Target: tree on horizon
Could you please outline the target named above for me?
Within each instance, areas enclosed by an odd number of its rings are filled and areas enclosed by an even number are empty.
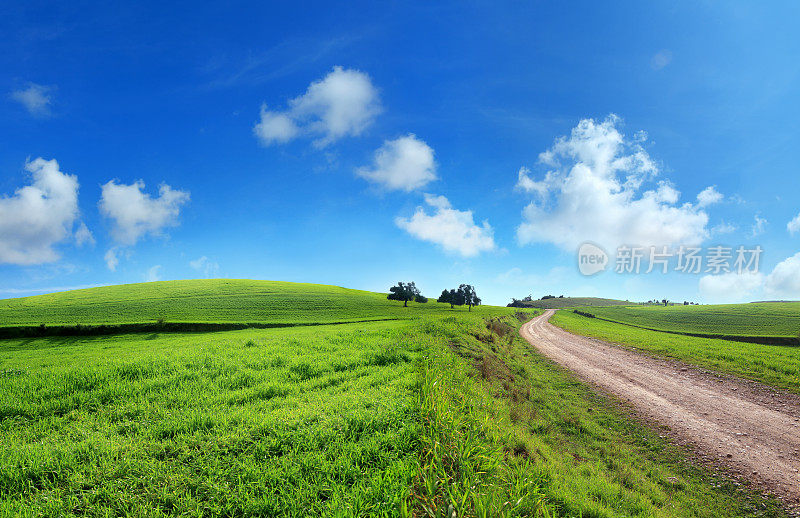
[[[404,307],[408,307],[408,302],[416,299],[421,296],[420,290],[416,286],[414,281],[408,283],[398,282],[396,286],[392,286],[389,290],[390,292],[387,297],[388,300],[396,300],[404,302]]]

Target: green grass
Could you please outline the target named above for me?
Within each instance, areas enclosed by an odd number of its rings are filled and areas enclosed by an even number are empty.
[[[679,359],[688,363],[754,380],[800,393],[800,347],[794,346],[765,345],[718,339],[693,337],[642,329],[621,324],[577,315],[570,311],[559,311],[551,318],[551,322],[571,332],[625,345],[654,354]],[[596,308],[592,308],[592,313],[599,313]],[[767,319],[761,315],[766,320],[779,320],[779,318]]]
[[[658,330],[706,334],[742,336],[753,336],[798,337],[800,333],[800,302],[764,302],[762,303],[689,306],[625,306],[593,308],[589,311],[597,316],[618,322],[626,323]]]
[[[167,322],[260,323],[320,323],[349,322],[363,320],[409,318],[422,310],[427,314],[433,311],[450,312],[450,306],[432,301],[425,304],[410,303],[406,309],[401,302],[388,301],[385,294],[324,285],[267,281],[216,279],[201,280],[166,281],[95,288],[13,299],[0,300],[0,326],[77,325],[87,325],[154,322],[162,319]],[[480,313],[493,310],[478,306],[471,311]]]
[[[99,318],[148,319],[148,304],[135,297],[152,297],[155,305],[202,321],[227,315],[234,321],[251,320],[253,315],[315,322],[310,306],[325,298],[336,311],[320,311],[318,326],[185,334],[177,333],[82,337],[50,337],[0,340],[0,516],[453,516],[561,516],[565,517],[692,516],[778,516],[774,503],[686,462],[684,454],[644,427],[629,420],[625,409],[593,392],[534,351],[516,333],[525,316],[516,309],[481,307],[469,312],[431,303],[404,308],[381,295],[319,286],[247,281],[200,281],[129,286],[32,298],[28,306],[42,320],[50,310],[54,322],[63,322],[60,304]],[[364,318],[363,314],[394,320],[324,325],[326,319]],[[17,321],[27,314],[17,306]],[[248,317],[237,319],[236,308]]]
[[[441,353],[438,390],[448,395],[447,409],[461,409],[457,433],[449,434],[440,441],[443,451],[457,452],[469,431],[486,429],[504,455],[500,467],[483,482],[513,488],[525,488],[520,497],[527,507],[522,515],[536,515],[536,511],[558,516],[602,517],[665,516],[782,516],[775,502],[749,494],[740,487],[686,461],[685,453],[667,442],[656,433],[630,420],[629,411],[618,403],[596,393],[567,372],[540,355],[517,335],[518,324],[506,316],[501,323],[496,320],[489,331],[454,334],[449,326],[441,326],[437,334],[446,338],[451,352]],[[502,516],[502,505],[491,509],[485,516]],[[458,464],[458,454],[454,453],[442,463]],[[448,485],[453,477],[441,477],[440,485]],[[506,501],[516,502],[517,494],[511,494]]]
[[[627,305],[631,302],[614,299],[591,297],[568,297],[560,298],[556,298],[541,300],[536,300],[526,303],[526,307],[544,309],[556,309],[569,307],[588,306],[604,306]]]

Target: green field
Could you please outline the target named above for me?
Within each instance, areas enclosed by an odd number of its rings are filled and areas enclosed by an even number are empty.
[[[487,306],[472,311],[429,303],[406,308],[370,293],[341,291],[336,312],[326,311],[321,319],[361,318],[360,302],[370,299],[375,316],[396,320],[210,333],[153,333],[90,337],[49,337],[0,340],[0,516],[562,516],[566,517],[691,516],[782,516],[775,502],[734,485],[685,459],[684,453],[648,429],[629,420],[627,412],[536,353],[517,333],[520,324],[535,313]],[[262,314],[312,319],[313,292],[332,293],[336,288],[266,282],[285,304],[277,309],[261,304]],[[210,314],[208,307],[250,310],[242,301],[259,301],[252,287],[207,306],[196,291],[177,296],[163,283],[157,297],[180,304],[193,320]],[[101,303],[119,319],[147,314],[147,303],[136,298],[151,286],[105,288],[110,295]],[[46,296],[32,303],[41,319],[48,304],[64,299],[76,308],[85,292]],[[228,281],[199,281],[195,286],[219,295]],[[95,307],[84,314],[101,315]]]
[[[758,381],[800,393],[800,346],[766,345],[710,338],[704,338],[647,330],[631,326],[578,315],[568,310],[555,312],[550,322],[571,332],[633,347],[640,350],[660,355],[679,359],[685,362]],[[719,306],[697,306],[693,314],[699,321],[702,317],[702,308],[715,308]],[[762,322],[768,320],[763,312],[757,313],[755,319]],[[591,308],[591,312],[600,314],[597,308]],[[712,310],[712,314],[716,319],[719,315]],[[739,305],[744,309],[751,305]]]
[[[326,323],[381,319],[409,318],[419,311],[449,311],[451,306],[431,301],[425,304],[410,303],[408,308],[404,308],[402,302],[388,301],[385,294],[324,285],[267,281],[218,279],[220,280],[196,280],[166,281],[95,288],[13,299],[0,300],[0,326],[65,325],[86,325],[154,322],[160,319],[169,322],[272,323]],[[472,310],[482,312],[484,308],[479,306]]]
[[[542,309],[557,309],[569,307],[607,306],[624,305],[630,304],[630,302],[616,299],[612,299],[593,297],[565,297],[561,298],[557,297],[552,299],[536,300],[525,303],[526,307]]]
[[[688,306],[636,306],[594,307],[586,310],[597,316],[618,322],[659,330],[678,332],[741,336],[753,336],[798,337],[800,333],[800,302],[765,302],[761,303]]]

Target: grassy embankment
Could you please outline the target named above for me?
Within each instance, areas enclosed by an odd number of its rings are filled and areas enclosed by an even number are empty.
[[[684,461],[680,453],[653,433],[627,419],[625,413],[531,350],[515,333],[521,321],[510,309],[485,307],[471,313],[420,305],[409,320],[198,334],[138,334],[104,337],[56,337],[0,341],[0,515],[115,515],[442,516],[454,510],[458,516],[732,516],[778,514],[773,503],[747,493]],[[398,304],[383,300],[386,316],[398,315]],[[300,314],[312,302],[298,295]],[[325,317],[343,319],[353,312]]]
[[[629,346],[656,355],[674,358],[702,367],[754,380],[800,393],[800,346],[766,345],[710,338],[702,338],[649,330],[582,316],[566,310],[558,312],[551,318],[551,322],[571,332]],[[736,307],[727,312],[717,310],[718,306],[708,306],[711,310],[705,320],[703,310],[707,306],[696,306],[690,311],[674,311],[670,308],[581,308],[602,317],[626,319],[638,325],[655,324],[676,331],[701,329],[716,332],[748,330],[757,333],[788,333],[792,326],[791,322],[800,314],[800,305],[794,305],[794,311],[787,314],[777,313],[771,317],[765,310],[765,306],[747,304]],[[749,316],[743,310],[754,305],[754,312]],[[691,317],[684,320],[679,316],[691,313]],[[731,322],[730,327],[725,327],[727,321]],[[638,318],[628,318],[632,313]],[[644,316],[637,315],[640,310]]]

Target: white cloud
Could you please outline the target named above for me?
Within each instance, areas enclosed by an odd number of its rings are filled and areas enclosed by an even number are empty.
[[[203,274],[206,278],[210,278],[218,276],[219,267],[218,263],[211,260],[207,256],[203,256],[195,260],[190,261],[189,265],[193,269]]]
[[[366,73],[337,66],[323,79],[311,83],[304,94],[289,101],[289,107],[283,111],[269,111],[262,105],[260,120],[254,127],[254,132],[264,145],[287,142],[301,135],[313,135],[317,137],[313,144],[319,147],[323,147],[345,136],[357,136],[370,125],[381,110],[378,92]]]
[[[764,233],[766,224],[767,224],[767,219],[763,218],[756,214],[754,217],[754,222],[751,228],[751,236],[756,237]]]
[[[411,191],[422,187],[436,179],[434,153],[433,149],[413,134],[393,140],[388,140],[375,152],[373,168],[361,168],[356,171],[358,175],[389,190],[398,190]]]
[[[541,180],[533,180],[527,167],[519,170],[517,188],[535,195],[535,199],[523,211],[523,221],[516,231],[520,243],[548,242],[572,250],[584,241],[592,241],[611,249],[623,244],[642,246],[666,246],[678,244],[699,244],[709,236],[707,214],[700,206],[689,203],[677,205],[680,194],[668,181],[660,181],[647,190],[642,187],[647,183],[652,183],[660,170],[643,147],[645,134],[638,132],[634,139],[627,139],[617,128],[618,118],[613,114],[600,123],[588,118],[581,120],[568,137],[559,137],[550,149],[540,154],[539,162],[548,169]],[[712,191],[706,189],[703,198],[708,200]]]
[[[673,56],[671,50],[664,49],[655,54],[651,59],[651,67],[655,70],[660,70],[664,68],[671,63]]]
[[[291,117],[284,113],[269,111],[264,103],[261,108],[260,122],[255,125],[254,130],[255,134],[266,146],[275,143],[285,143],[296,137],[299,133],[300,129]]]
[[[777,264],[771,273],[765,278],[765,291],[768,295],[787,298],[800,299],[800,252],[792,256]]]
[[[53,246],[72,236],[72,229],[78,217],[78,181],[76,176],[66,174],[60,171],[57,161],[38,158],[25,164],[25,169],[32,175],[32,183],[15,191],[14,195],[0,197],[0,263],[7,263],[27,265],[53,262],[59,259],[59,254],[54,250]],[[81,240],[83,236],[80,227],[76,239]]]
[[[771,298],[800,299],[800,251],[794,255],[778,263],[768,275],[758,272],[746,272],[740,273],[732,272],[719,275],[707,275],[702,277],[699,282],[699,291],[704,298],[713,302],[737,302],[766,297]]]
[[[795,234],[796,232],[800,231],[800,212],[797,216],[787,223],[787,229],[791,234]]]
[[[730,272],[725,274],[715,275],[706,275],[702,277],[699,282],[699,290],[701,295],[704,299],[716,302],[739,302],[751,299],[762,288],[765,277],[762,273],[758,272],[752,273],[742,273]]]
[[[725,197],[717,191],[715,186],[709,186],[697,195],[697,206],[702,208],[719,202]]]
[[[496,248],[493,236],[493,229],[485,220],[480,227],[474,223],[472,211],[461,211],[453,209],[449,201],[443,196],[436,196],[425,194],[425,202],[435,210],[435,214],[428,214],[423,207],[419,207],[411,218],[396,218],[396,224],[413,236],[421,240],[430,242],[440,245],[444,250],[459,254],[465,257],[472,257],[484,251],[490,251]]]
[[[52,88],[33,83],[29,83],[27,88],[11,92],[11,98],[20,103],[27,109],[29,113],[35,116],[46,116],[50,115],[50,107],[52,103]]]
[[[161,265],[155,265],[148,269],[144,277],[145,282],[153,282],[161,280],[161,276],[160,271],[162,267]]]
[[[111,248],[105,253],[104,258],[106,262],[108,269],[112,271],[116,271],[116,269],[119,263],[119,258],[117,254],[118,251],[117,248]]]
[[[93,246],[96,242],[93,235],[84,222],[81,222],[79,226],[74,235],[77,246],[82,246],[87,243]]]
[[[154,198],[143,192],[145,184],[140,180],[130,185],[120,184],[113,180],[102,186],[102,192],[99,206],[102,214],[113,221],[111,232],[113,239],[123,245],[133,245],[141,238],[148,234],[153,235],[160,235],[164,228],[177,225],[181,206],[188,202],[190,197],[189,192],[172,189],[169,185],[161,184],[159,188],[159,196]]]

